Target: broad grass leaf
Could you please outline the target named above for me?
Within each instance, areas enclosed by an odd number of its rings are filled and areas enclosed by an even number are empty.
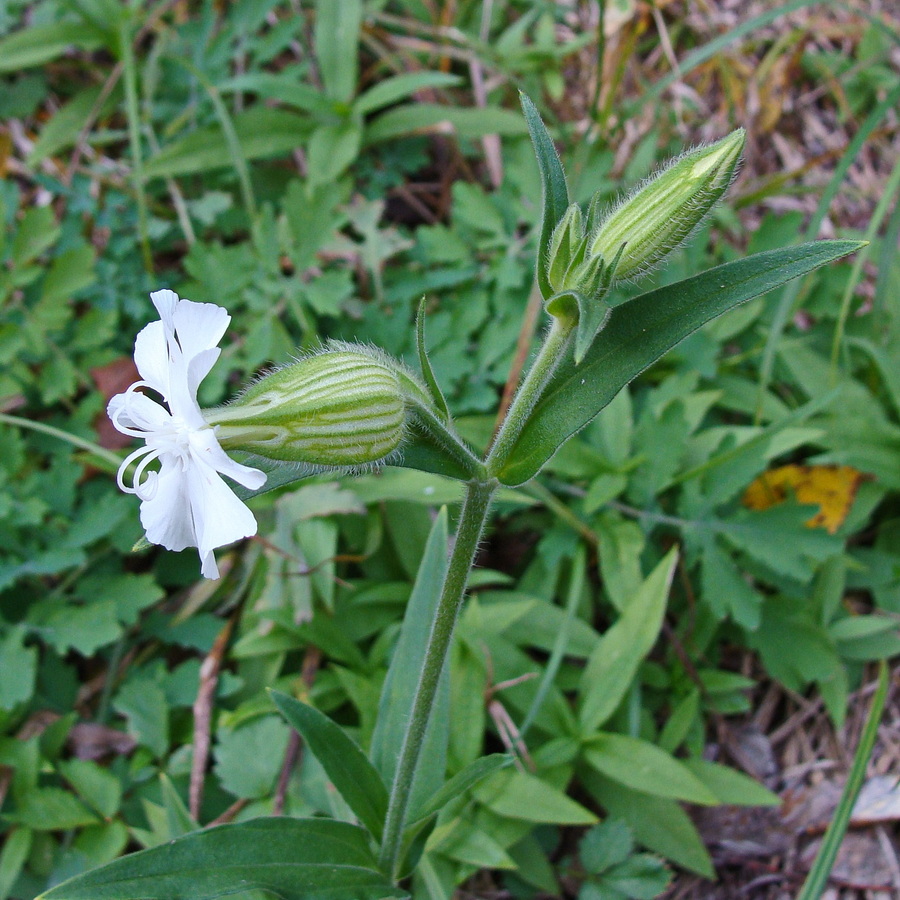
[[[655,796],[680,800],[705,805],[713,805],[719,802],[715,794],[679,761],[652,743],[626,735],[611,733],[596,734],[584,746],[584,758],[586,763],[600,773],[630,788]]]
[[[780,797],[740,771],[699,758],[694,757],[681,760],[681,764],[709,788],[721,804],[744,806],[779,806],[782,801]]]
[[[504,847],[488,832],[478,827],[468,818],[456,818],[443,825],[439,825],[429,839],[429,848],[444,856],[477,868],[486,868],[512,870],[516,868],[515,863],[507,853]]]
[[[100,85],[83,89],[76,94],[54,113],[50,119],[43,124],[38,137],[28,155],[27,160],[29,166],[36,167],[44,160],[62,150],[67,149],[75,144],[82,129],[101,95],[103,89]],[[108,115],[121,100],[121,89],[115,89],[103,100],[98,117]]]
[[[438,131],[443,133],[450,132],[461,138],[477,139],[487,134],[498,134],[502,136],[519,136],[525,132],[525,126],[520,115],[497,106],[478,108],[454,107],[437,104],[418,103],[399,106],[379,115],[366,130],[364,142],[369,145],[412,133]]]
[[[408,897],[408,892],[394,886],[377,870],[366,832],[353,824],[324,819],[294,819],[281,817],[260,819],[198,831],[151,849],[129,855],[71,879],[41,894],[41,900],[166,900],[176,897],[189,897],[193,900],[207,900],[248,890],[263,890],[287,900],[379,900]]]
[[[380,776],[361,750],[343,729],[322,712],[283,693],[271,691],[271,697],[289,724],[302,735],[311,752],[316,756],[335,788],[376,840],[380,840],[388,803],[387,790]]]
[[[433,795],[421,809],[412,811],[411,826],[415,826],[422,820],[438,812],[448,803],[461,795],[495,772],[510,765],[514,759],[509,755],[497,753],[478,758],[449,779],[438,792]]]
[[[315,125],[307,116],[286,110],[256,106],[234,116],[233,123],[244,158],[249,160],[289,153],[305,142]],[[144,168],[144,174],[147,178],[176,176],[230,167],[232,163],[231,157],[224,151],[225,139],[220,126],[214,125],[199,129],[173,141],[148,160]]]
[[[497,815],[529,822],[580,825],[589,825],[597,822],[597,816],[580,804],[570,798],[563,792],[535,775],[516,770],[498,773],[476,789],[476,798]]]
[[[395,75],[378,82],[360,95],[353,103],[353,110],[356,115],[364,116],[405,99],[417,91],[427,88],[452,87],[460,83],[462,79],[458,76],[447,72],[411,72]]]
[[[683,339],[711,319],[752,298],[861,247],[857,241],[821,241],[756,255],[730,262],[680,282],[653,290],[617,307],[579,366],[570,354],[557,369],[498,475],[505,484],[518,485],[533,477],[567,438],[581,429],[597,415],[624,386]]]
[[[363,9],[361,0],[343,0],[339,3],[329,0],[317,0],[315,17],[314,46],[317,64],[327,94],[330,98],[343,104],[349,104],[355,92],[358,74],[358,46]]]
[[[355,122],[345,122],[337,125],[321,125],[315,129],[309,141],[308,150],[308,176],[310,189],[314,189],[317,185],[335,182],[356,159],[359,153],[362,136],[362,126]]]
[[[635,593],[617,621],[600,639],[590,657],[581,680],[579,718],[582,734],[589,735],[610,718],[628,690],[641,662],[649,652],[657,638],[666,606],[667,597],[678,553],[673,549],[657,566]]]
[[[31,26],[9,35],[0,41],[0,73],[17,72],[25,68],[41,65],[59,56],[74,44],[86,52],[96,49],[104,43],[103,35],[96,29],[87,24],[72,22],[58,22]]]

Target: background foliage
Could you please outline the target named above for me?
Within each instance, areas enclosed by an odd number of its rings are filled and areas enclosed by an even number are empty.
[[[868,249],[704,327],[638,380],[557,455],[537,481],[503,494],[450,665],[448,773],[493,750],[515,748],[524,767],[497,773],[458,801],[431,836],[416,895],[440,898],[474,875],[521,897],[568,890],[583,897],[655,897],[669,878],[659,858],[635,850],[635,842],[689,871],[712,876],[712,860],[680,803],[774,803],[769,791],[703,758],[709,725],[750,709],[756,684],[819,691],[838,725],[868,662],[898,653],[900,424],[897,70],[900,22],[876,11],[798,2],[777,6],[612,3],[234,2],[117,3],[112,0],[9,0],[0,13],[0,483],[0,897],[31,897],[66,876],[205,824],[274,812],[349,817],[312,754],[304,753],[265,692],[270,685],[306,699],[370,743],[381,683],[438,506],[459,498],[454,484],[411,471],[312,479],[256,500],[261,535],[230,552],[223,581],[199,584],[195,553],[129,552],[141,534],[136,505],[114,487],[119,440],[103,417],[106,399],[132,381],[133,334],[152,316],[147,291],[161,287],[227,307],[234,320],[222,361],[203,385],[202,403],[216,404],[254,373],[328,337],[368,341],[414,363],[413,312],[424,294],[433,366],[472,443],[489,440],[495,407],[534,335],[533,258],[540,189],[516,89],[538,99],[583,202],[600,187],[612,199],[686,144],[748,127],[748,166],[712,224],[652,278],[662,285],[724,260],[818,236],[870,239]],[[817,508],[798,502],[799,487],[766,509],[748,509],[743,492],[763,471],[787,464],[854,468],[833,483],[841,519],[834,531],[807,525]],[[669,596],[638,588],[674,545],[684,552]],[[578,718],[605,733],[595,749],[576,759],[564,745]],[[615,649],[631,655],[613,672],[601,663]]]

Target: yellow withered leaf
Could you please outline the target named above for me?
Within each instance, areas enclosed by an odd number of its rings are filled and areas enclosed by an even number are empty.
[[[823,527],[833,535],[847,518],[860,485],[868,476],[852,467],[835,465],[804,465],[790,464],[763,473],[748,486],[743,496],[743,504],[753,510],[763,510],[785,501],[792,494],[800,504],[818,505],[819,511],[805,523],[809,527]]]

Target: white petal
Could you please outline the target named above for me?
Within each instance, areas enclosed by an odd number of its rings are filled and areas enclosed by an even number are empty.
[[[180,301],[176,292],[168,289],[164,289],[156,292],[151,292],[150,297],[159,314],[162,321],[166,328],[170,333],[174,333],[175,327],[173,318],[175,310]]]
[[[186,359],[190,360],[203,351],[216,347],[224,334],[231,320],[230,316],[224,308],[210,303],[199,303],[182,299],[175,308],[173,315],[174,328],[179,344]]]
[[[189,481],[193,473],[184,471],[180,462],[170,457],[163,456],[154,496],[150,499],[142,501],[140,513],[141,522],[146,532],[147,540],[171,550],[182,550],[191,546],[198,546],[192,506]]]
[[[192,397],[196,400],[197,391],[201,382],[211,370],[221,354],[221,350],[217,348],[211,348],[200,352],[189,359],[187,366],[187,387]]]
[[[145,432],[154,432],[169,427],[171,420],[171,416],[164,406],[156,402],[146,395],[138,391],[118,394],[111,398],[107,408],[107,412],[110,418],[119,431],[129,434],[125,429],[138,429]]]
[[[263,486],[267,478],[266,474],[259,470],[240,464],[229,457],[221,447],[216,439],[214,430],[209,428],[191,434],[191,453],[196,460],[198,466],[205,465],[230,478],[251,490],[255,490]]]
[[[170,388],[170,376],[171,362],[163,323],[158,321],[148,324],[137,336],[134,347],[134,359],[142,379],[152,388],[168,399]]]
[[[216,562],[214,553],[211,550],[205,557],[201,557],[201,574],[208,579],[215,580],[220,577],[218,568]]]
[[[214,548],[228,544],[256,533],[257,523],[249,508],[239,499],[214,470],[202,464],[192,466],[187,482],[200,556],[203,561]]]

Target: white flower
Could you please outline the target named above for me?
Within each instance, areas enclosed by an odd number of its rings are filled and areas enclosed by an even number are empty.
[[[147,444],[129,455],[118,469],[117,482],[122,491],[136,494],[141,500],[140,518],[148,540],[173,551],[197,546],[205,578],[219,577],[213,549],[256,533],[257,524],[252,513],[217,473],[221,473],[250,489],[259,489],[267,479],[264,473],[231,460],[219,445],[214,429],[205,422],[197,401],[197,388],[221,354],[217,346],[231,320],[225,309],[213,304],[182,300],[170,289],[150,294],[161,320],[147,325],[136,337],[134,358],[141,380],[111,399],[107,412],[115,427],[122,433],[143,439]],[[169,409],[137,389],[146,386],[163,397]],[[129,487],[125,482],[125,472],[139,459]],[[147,465],[158,459],[159,471],[147,471]]]

